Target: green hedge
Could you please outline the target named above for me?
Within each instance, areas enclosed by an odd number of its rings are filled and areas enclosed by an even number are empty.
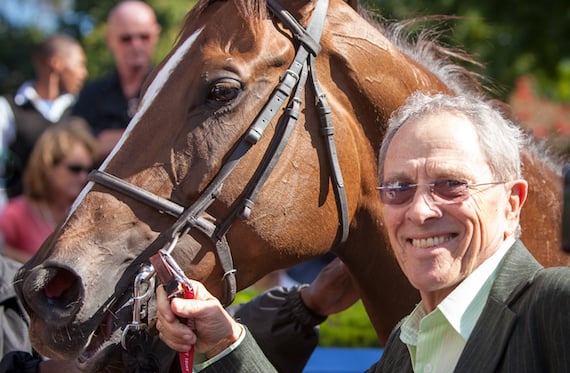
[[[380,347],[375,331],[366,313],[362,302],[359,301],[343,312],[331,316],[320,326],[320,332],[319,345],[329,347]],[[235,303],[245,303],[260,293],[252,289],[247,289],[237,293]]]
[[[361,301],[359,301],[346,310],[340,313],[332,315],[321,325],[321,329],[319,343],[320,346],[334,347],[380,347],[375,330],[371,324]]]

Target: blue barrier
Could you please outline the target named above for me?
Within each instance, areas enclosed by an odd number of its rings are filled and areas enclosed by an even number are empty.
[[[317,347],[313,353],[306,366],[303,373],[362,373],[374,363],[380,359],[383,349],[379,348],[353,348],[331,347]]]

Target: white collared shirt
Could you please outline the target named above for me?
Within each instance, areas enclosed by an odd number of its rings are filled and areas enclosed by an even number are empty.
[[[55,100],[46,100],[39,96],[34,87],[33,81],[28,81],[21,85],[14,97],[15,105],[22,105],[29,101],[39,113],[45,118],[52,123],[58,122],[67,109],[75,103],[76,96],[69,93],[60,94]],[[4,163],[7,156],[10,145],[15,141],[16,135],[16,128],[15,117],[11,107],[5,97],[0,96],[0,163],[0,201],[0,210],[4,207],[7,202],[7,197],[4,188]]]
[[[474,327],[482,312],[494,281],[499,264],[515,241],[514,237],[505,241],[497,251],[477,268],[454,289],[431,313],[427,315],[421,301],[402,324],[400,338],[408,347],[415,372],[453,372],[462,351]]]
[[[19,88],[14,97],[14,100],[17,105],[22,105],[27,102],[31,103],[37,111],[49,121],[55,123],[59,121],[67,109],[75,103],[76,96],[69,93],[60,94],[54,101],[46,100],[39,96],[34,87],[33,81],[27,81]],[[4,97],[0,97],[0,149],[5,149],[11,145],[15,138],[16,131],[14,114],[8,102]]]

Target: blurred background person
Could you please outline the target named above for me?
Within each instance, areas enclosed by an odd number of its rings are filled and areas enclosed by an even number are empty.
[[[157,21],[154,10],[147,4],[141,1],[129,0],[121,2],[110,11],[107,20],[107,27],[105,37],[106,44],[112,54],[116,69],[111,74],[87,84],[81,92],[77,102],[73,110],[73,114],[85,118],[98,140],[100,153],[99,162],[103,160],[110,152],[117,142],[137,109],[141,87],[152,68],[152,59],[161,29]]]
[[[4,255],[20,262],[25,262],[33,255],[58,224],[65,218],[73,202],[87,182],[87,175],[92,168],[97,154],[96,141],[86,123],[81,118],[70,118],[67,122],[50,128],[42,134],[33,150],[24,173],[24,194],[11,199],[0,214],[0,233],[4,241]]]
[[[35,72],[35,79],[26,82],[19,88],[14,96],[0,97],[0,136],[1,172],[0,178],[2,193],[6,187],[6,192],[8,197],[16,196],[22,193],[22,174],[34,145],[41,134],[48,128],[63,121],[69,114],[78,94],[87,78],[86,57],[83,49],[79,42],[69,36],[61,34],[56,34],[46,38],[32,50],[31,58]]]

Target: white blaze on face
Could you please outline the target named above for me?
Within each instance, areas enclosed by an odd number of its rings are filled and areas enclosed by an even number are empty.
[[[116,145],[113,150],[100,167],[100,170],[104,170],[109,162],[111,158],[113,158],[147,110],[152,104],[154,100],[170,77],[171,73],[175,70],[179,63],[185,56],[190,49],[197,38],[202,33],[203,27],[192,34],[189,38],[185,40],[159,71],[141,99],[139,108],[135,115],[130,121],[128,126],[119,141]],[[92,187],[94,182],[89,182],[74,202],[70,210],[68,217],[73,213],[79,204]]]

